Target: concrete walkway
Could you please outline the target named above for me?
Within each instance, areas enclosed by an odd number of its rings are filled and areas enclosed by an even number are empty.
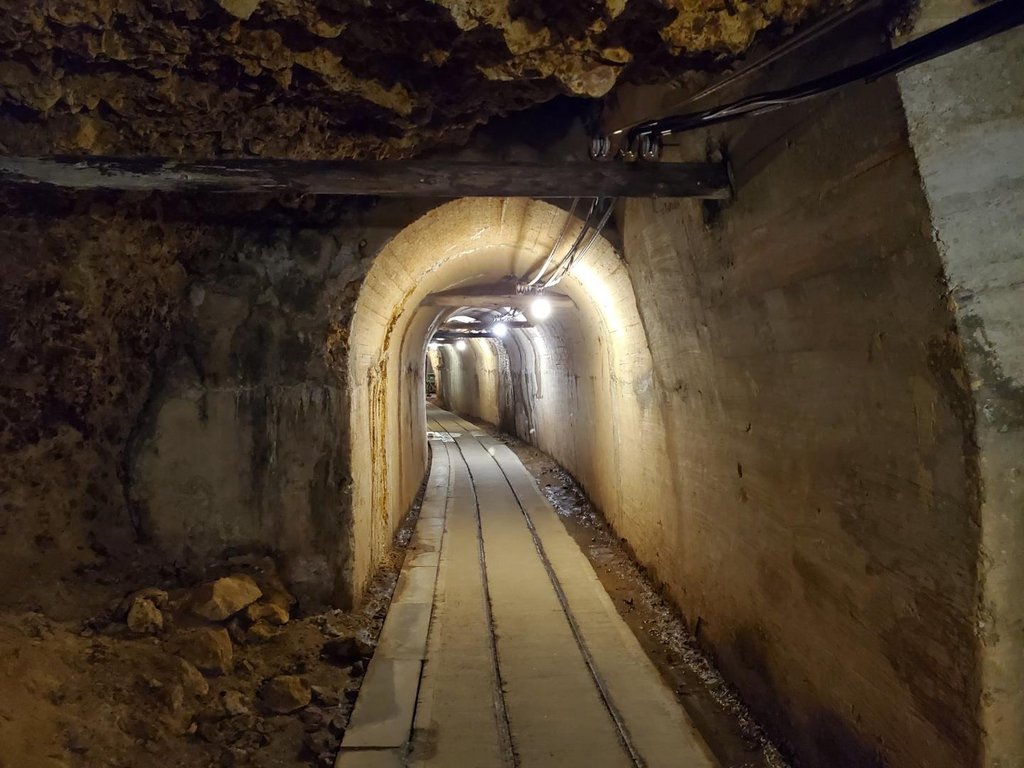
[[[431,408],[428,413],[433,460],[421,514],[377,650],[367,672],[336,768],[394,768],[404,766],[451,768],[628,768],[632,766],[706,768],[717,763],[610,600],[592,568],[512,450],[446,411]]]

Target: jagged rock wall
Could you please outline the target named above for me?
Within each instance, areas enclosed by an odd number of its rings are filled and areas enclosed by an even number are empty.
[[[0,288],[0,445],[0,559],[4,581],[30,565],[88,561],[130,534],[123,497],[123,451],[149,390],[155,360],[165,353],[187,275],[177,257],[200,246],[204,238],[194,230],[139,214],[139,207],[126,198],[37,200],[33,195],[4,196],[7,215],[0,217],[0,269],[5,277]],[[115,535],[93,537],[97,531]]]
[[[49,0],[37,3],[0,0],[0,152],[11,154],[92,153],[211,157],[225,154],[306,157],[391,156],[465,139],[471,129],[493,116],[521,109],[561,94],[602,96],[620,79],[650,78],[697,67],[714,66],[747,48],[758,32],[779,33],[845,0],[763,0],[700,2],[693,0],[610,0],[566,5],[548,0],[393,0],[386,2],[291,0],[102,0]]]

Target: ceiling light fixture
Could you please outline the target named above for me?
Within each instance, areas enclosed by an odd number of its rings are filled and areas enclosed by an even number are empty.
[[[456,342],[455,346],[458,351],[465,351],[467,347],[467,342],[461,339]]]
[[[537,320],[543,320],[549,318],[552,312],[552,306],[550,301],[546,298],[542,296],[538,296],[532,303],[530,311],[533,318]]]
[[[508,327],[502,322],[496,322],[491,326],[491,330],[494,335],[499,338],[505,338],[508,332]]]

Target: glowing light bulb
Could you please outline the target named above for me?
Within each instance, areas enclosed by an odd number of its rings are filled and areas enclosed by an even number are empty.
[[[465,351],[467,347],[467,342],[461,339],[456,342],[455,346],[458,351]]]
[[[550,301],[542,296],[535,299],[531,306],[531,315],[537,320],[543,320],[549,317],[552,311],[552,306]]]
[[[508,334],[508,328],[503,322],[497,322],[492,325],[491,329],[494,335],[499,338],[503,338]]]

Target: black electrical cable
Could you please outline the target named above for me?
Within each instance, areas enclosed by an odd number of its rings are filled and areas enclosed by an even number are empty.
[[[754,95],[722,106],[691,113],[644,121],[615,130],[610,136],[626,135],[631,146],[643,135],[667,135],[709,126],[747,116],[763,114],[787,105],[797,103],[857,82],[871,82],[884,76],[898,73],[910,67],[933,59],[1024,24],[1024,0],[997,0],[993,4],[890,51],[818,78],[784,89]]]

